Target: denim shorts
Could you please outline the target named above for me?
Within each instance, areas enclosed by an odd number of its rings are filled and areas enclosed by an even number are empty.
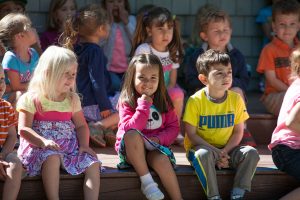
[[[281,171],[285,172],[291,176],[292,176],[298,180],[300,183],[300,149],[293,149],[287,146],[282,144],[277,144],[272,150],[272,155],[273,161],[277,168]]]

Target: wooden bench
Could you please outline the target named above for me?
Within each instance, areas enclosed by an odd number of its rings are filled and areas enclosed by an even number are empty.
[[[260,154],[261,159],[252,182],[252,193],[246,193],[245,199],[277,199],[298,186],[297,181],[276,169],[272,161],[271,155],[266,145],[269,143],[272,132],[276,124],[276,118],[270,115],[252,114],[247,123],[250,130],[258,144],[257,148]],[[117,156],[113,148],[104,148],[100,149],[95,149],[99,158],[103,163],[105,170],[101,175],[101,182],[100,199],[104,200],[119,199],[118,198],[132,200],[145,199],[140,190],[140,183],[139,178],[133,170],[121,171],[115,168],[118,161]],[[176,172],[184,199],[205,199],[205,195],[195,174],[185,157],[185,153],[182,147],[173,146],[174,151],[178,166]],[[60,185],[60,195],[61,199],[83,199],[83,193],[82,189],[83,179],[83,175],[76,176],[72,176],[62,173]],[[41,177],[28,177],[23,180],[18,199],[45,199]],[[220,191],[223,199],[228,199],[231,188],[233,183],[234,171],[230,170],[219,170],[217,175]],[[154,178],[162,188],[161,184],[156,174],[153,173]],[[1,182],[0,193],[3,185]],[[168,194],[163,190],[166,195]]]

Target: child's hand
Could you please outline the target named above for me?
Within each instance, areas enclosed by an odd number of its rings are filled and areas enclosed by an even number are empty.
[[[125,5],[121,6],[123,5],[119,5],[119,16],[122,22],[126,25],[128,24],[128,15],[129,15],[127,11],[124,6]]]
[[[6,169],[7,167],[8,169],[9,165],[6,161],[1,160],[0,163],[0,178],[1,180],[5,180],[7,176]]]
[[[43,149],[48,148],[54,150],[58,150],[56,151],[60,150],[60,146],[52,140],[48,140],[46,139],[42,141],[44,142],[43,143],[41,147]]]
[[[103,118],[108,118],[106,117],[110,116],[111,112],[110,110],[105,110],[100,112],[100,116]]]
[[[94,150],[92,150],[88,145],[87,147],[81,146],[83,147],[79,147],[79,152],[81,155],[84,151],[85,152],[95,157],[97,157],[97,155]]]
[[[152,98],[146,95],[147,94],[142,94],[141,99],[144,100],[145,100],[152,104],[153,102]]]
[[[217,162],[217,164],[216,164],[219,169],[224,168],[229,168],[229,162],[230,156],[227,154],[228,153],[222,150],[221,149],[219,153],[218,157],[219,155],[219,160]]]

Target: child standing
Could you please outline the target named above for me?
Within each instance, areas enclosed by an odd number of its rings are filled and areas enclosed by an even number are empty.
[[[20,146],[18,150],[18,154],[23,164],[26,168],[29,176],[42,175],[45,192],[48,199],[59,199],[59,188],[60,166],[70,174],[75,175],[85,173],[83,188],[84,190],[84,199],[98,199],[100,183],[99,164],[96,154],[89,146],[89,131],[82,112],[80,104],[79,96],[74,92],[77,67],[76,55],[71,51],[61,47],[51,46],[42,54],[32,79],[29,85],[28,92],[22,95],[17,105],[17,111],[19,111],[19,124],[18,128],[20,136]]]
[[[30,19],[24,15],[19,13],[11,13],[2,18],[0,22],[0,39],[2,43],[7,50],[2,61],[2,64],[6,74],[6,83],[8,86],[6,90],[5,94],[3,98],[14,104],[16,99],[15,93],[19,91],[21,93],[26,91],[34,70],[38,62],[39,56],[35,49],[29,47],[35,43],[36,43],[35,29],[32,27]]]
[[[298,48],[290,55],[291,61],[291,66],[292,78],[294,81],[288,89],[285,95],[280,111],[277,122],[277,126],[274,131],[272,135],[271,143],[269,144],[269,148],[272,152],[273,161],[279,170],[283,171],[297,179],[297,181],[300,181],[300,173],[299,166],[300,162],[299,158],[300,154],[300,128],[299,130],[300,98],[300,49]],[[300,192],[300,188],[298,188],[281,199],[283,200],[295,200],[299,199]]]
[[[119,109],[120,119],[115,148],[119,155],[121,162],[119,166],[123,166],[122,164],[129,164],[133,166],[140,178],[141,182],[141,189],[144,195],[150,200],[156,200],[163,199],[164,195],[159,189],[157,185],[154,181],[149,171],[148,165],[158,174],[171,199],[177,200],[182,199],[176,175],[172,166],[175,162],[174,156],[168,147],[175,139],[178,134],[179,129],[178,120],[175,113],[169,96],[168,96],[164,82],[162,64],[157,56],[150,54],[142,54],[134,56],[129,65],[125,78],[119,101]]]
[[[300,4],[295,0],[281,0],[276,2],[273,6],[272,11],[272,27],[275,34],[272,40],[272,42],[265,46],[262,51],[259,60],[257,68],[257,72],[264,74],[266,82],[265,86],[265,90],[264,94],[262,98],[262,102],[268,111],[274,115],[278,116],[283,99],[286,91],[290,84],[289,76],[290,74],[290,64],[289,57],[294,47],[298,46],[298,40],[296,36],[300,26]]]
[[[75,15],[76,9],[77,9],[77,5],[75,0],[52,0],[49,7],[48,26],[47,30],[43,33],[42,33],[40,38],[42,50],[45,50],[48,46],[53,45],[58,45],[58,41],[59,37],[63,31],[65,23],[68,17]]]
[[[221,199],[218,188],[216,173],[215,167],[222,168],[233,168],[237,170],[235,175],[233,189],[231,193],[231,199],[242,199],[246,190],[250,192],[251,186],[251,180],[255,172],[259,157],[258,153],[255,148],[248,146],[241,146],[239,145],[243,136],[244,122],[249,117],[243,100],[240,95],[230,90],[232,82],[232,70],[229,55],[222,52],[211,49],[199,56],[196,66],[198,71],[198,78],[206,87],[200,90],[190,97],[187,103],[183,119],[185,123],[185,147],[188,159],[194,168],[208,199]]]
[[[100,129],[106,129],[117,126],[119,120],[119,116],[115,109],[117,104],[119,93],[115,93],[111,88],[111,80],[106,67],[107,61],[102,49],[98,45],[100,41],[106,39],[108,36],[110,27],[106,11],[100,7],[95,5],[90,5],[80,10],[72,19],[67,21],[63,37],[65,40],[64,45],[73,50],[73,44],[78,41],[77,35],[79,38],[79,42],[74,47],[74,52],[77,54],[79,63],[77,79],[76,80],[78,92],[83,96],[82,101],[84,116],[88,122],[97,122],[96,124],[91,123],[91,126]],[[92,140],[101,146],[105,146],[105,144],[100,133],[97,135],[92,135]]]
[[[136,25],[136,18],[130,14],[130,6],[128,0],[102,0],[102,7],[107,11],[111,27],[108,39],[104,43],[104,51],[108,59],[107,68],[112,78],[112,87],[114,91],[120,91],[123,76],[127,69],[128,65],[129,54],[130,54],[132,40]]]
[[[22,164],[18,158],[16,152],[13,152],[14,147],[17,140],[16,128],[17,120],[16,114],[13,108],[10,103],[2,99],[1,98],[5,91],[5,81],[4,70],[0,64],[0,116],[1,114],[0,127],[1,134],[0,139],[0,150],[1,148],[0,157],[0,179],[4,182],[4,186],[2,194],[2,199],[17,199],[17,198],[21,183],[21,178],[23,170]]]
[[[184,96],[182,89],[177,86],[177,69],[179,65],[183,58],[183,54],[179,32],[172,14],[165,8],[159,7],[155,7],[146,12],[145,12],[143,17],[139,17],[139,21],[137,22],[137,26],[136,33],[134,37],[132,49],[132,54],[139,55],[137,54],[149,53],[158,56],[163,66],[165,84],[175,109],[178,118],[180,123],[182,113]]]

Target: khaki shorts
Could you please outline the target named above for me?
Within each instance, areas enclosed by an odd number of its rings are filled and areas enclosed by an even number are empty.
[[[262,102],[267,110],[267,111],[276,116],[278,116],[280,111],[281,106],[285,95],[285,92],[280,92],[276,93],[271,93],[267,95],[263,95],[261,99]]]

